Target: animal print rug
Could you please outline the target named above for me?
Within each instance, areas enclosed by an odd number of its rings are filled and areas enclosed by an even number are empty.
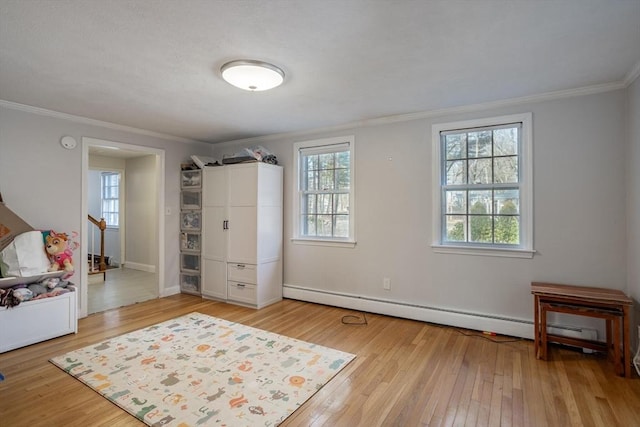
[[[191,426],[204,425],[237,426],[276,425],[282,422],[350,362],[356,357],[351,354],[198,313],[193,313],[129,333],[52,358],[51,362],[150,426]]]

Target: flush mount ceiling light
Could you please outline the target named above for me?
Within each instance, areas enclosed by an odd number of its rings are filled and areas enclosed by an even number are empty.
[[[276,66],[265,62],[254,60],[235,60],[226,63],[221,67],[221,71],[223,79],[232,85],[245,90],[252,91],[262,91],[274,88],[282,84],[284,77],[284,72]]]

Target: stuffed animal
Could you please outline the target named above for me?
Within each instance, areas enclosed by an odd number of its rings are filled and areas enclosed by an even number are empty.
[[[14,293],[14,290],[10,288],[11,289],[0,289],[0,306],[4,306],[10,308],[19,305],[22,300],[18,294]]]
[[[52,230],[49,235],[46,236],[46,242],[45,247],[51,261],[51,265],[48,270],[53,271],[64,270],[68,272],[74,272],[74,267],[72,261],[72,252],[68,244],[68,235],[65,233],[56,233]]]

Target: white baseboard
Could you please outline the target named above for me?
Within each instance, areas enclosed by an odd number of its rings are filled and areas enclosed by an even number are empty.
[[[124,268],[128,268],[130,269],[154,273],[156,272],[156,267],[153,265],[149,265],[143,264],[126,261],[123,265]]]
[[[428,322],[474,330],[492,332],[499,334],[530,339],[534,338],[533,322],[529,320],[508,318],[486,314],[472,313],[434,307],[430,307],[401,302],[391,301],[340,293],[321,291],[314,289],[295,286],[285,284],[283,288],[283,296],[287,298],[362,311]]]
[[[161,297],[165,297],[173,295],[178,294],[181,292],[179,286],[173,286],[171,287],[162,289],[160,296]]]
[[[283,285],[283,296],[287,298],[367,312],[380,314],[479,331],[493,332],[498,334],[529,339],[534,339],[533,321],[522,319],[509,318],[487,314],[473,313],[435,307],[429,307],[408,303],[384,300],[343,293],[331,292],[289,285]],[[550,324],[547,329],[551,333],[564,336],[597,340],[597,330],[585,327]],[[583,352],[592,352],[588,348]]]

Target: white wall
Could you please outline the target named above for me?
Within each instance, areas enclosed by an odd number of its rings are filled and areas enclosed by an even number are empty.
[[[82,218],[82,162],[81,137],[89,137],[165,150],[166,171],[165,178],[165,207],[171,209],[171,214],[164,217],[165,227],[165,283],[161,283],[161,296],[179,291],[179,193],[180,163],[188,161],[191,154],[211,155],[211,146],[203,143],[191,143],[165,138],[149,133],[141,133],[107,125],[102,126],[86,120],[60,118],[55,115],[35,113],[12,108],[3,103],[0,107],[0,190],[7,206],[35,228],[51,228],[66,232],[81,231]],[[63,135],[70,135],[78,139],[78,147],[72,150],[64,149],[59,142]],[[76,261],[77,270],[72,280],[78,284],[87,265]],[[79,256],[78,250],[73,256]]]
[[[135,264],[140,268],[150,271],[155,271],[158,252],[158,244],[156,232],[157,228],[157,195],[155,191],[148,191],[156,188],[156,156],[144,156],[126,160],[125,196],[126,200],[125,221],[126,234],[125,247],[125,265]]]
[[[533,300],[529,290],[532,280],[627,289],[627,243],[626,239],[625,124],[626,92],[616,91],[512,106],[474,112],[327,132],[310,133],[302,137],[265,138],[216,146],[215,156],[232,153],[242,146],[262,145],[274,152],[285,169],[285,227],[284,270],[285,294],[375,311],[465,326],[533,337]],[[534,156],[534,243],[537,253],[533,259],[519,259],[441,254],[432,252],[431,159],[431,125],[435,123],[511,114],[533,112]],[[356,229],[357,245],[354,249],[295,244],[291,242],[292,228],[293,142],[349,134],[355,135]],[[382,290],[383,277],[391,277],[391,291]],[[501,325],[494,317],[511,319],[510,326]],[[602,329],[600,323],[584,319],[585,324]],[[582,326],[584,318],[573,318],[571,322]],[[334,295],[354,295],[358,298],[339,298]]]

